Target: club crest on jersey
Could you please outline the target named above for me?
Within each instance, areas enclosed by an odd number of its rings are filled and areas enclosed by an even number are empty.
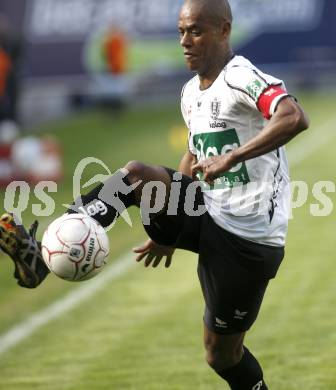
[[[220,113],[221,103],[216,97],[210,104],[211,104],[211,116],[213,120],[216,120],[218,117]]]

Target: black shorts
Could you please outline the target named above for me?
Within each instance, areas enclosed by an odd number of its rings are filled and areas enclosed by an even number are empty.
[[[248,330],[256,320],[269,280],[274,278],[284,256],[284,248],[264,245],[249,241],[231,233],[218,226],[207,212],[199,216],[190,216],[185,213],[183,205],[186,188],[193,181],[188,177],[183,175],[181,193],[177,215],[172,216],[165,213],[151,217],[151,224],[144,226],[147,233],[157,243],[191,251],[199,254],[198,269],[198,274],[205,302],[204,322],[208,329],[218,334],[231,334]],[[195,210],[203,203],[203,197],[200,188],[196,195]],[[171,176],[175,171],[167,169]]]

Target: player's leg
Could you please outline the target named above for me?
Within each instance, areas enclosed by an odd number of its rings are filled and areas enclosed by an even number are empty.
[[[189,177],[169,168],[165,168],[170,179],[169,184],[169,195],[165,206],[160,213],[151,214],[147,224],[143,221],[145,230],[150,238],[158,244],[199,253],[200,232],[201,228],[202,220],[205,210],[203,196],[199,183],[195,182]]]
[[[158,166],[150,166],[137,161],[130,161],[124,168],[119,170],[108,178],[105,182],[96,187],[87,194],[79,197],[67,212],[83,212],[87,213],[100,223],[104,228],[113,223],[124,210],[131,206],[150,205],[156,201],[156,198],[163,197],[161,204],[163,209],[168,198],[170,189],[171,178],[166,168]],[[145,186],[154,181],[158,186],[155,191],[153,186]],[[94,206],[98,204],[102,204],[103,208]],[[96,214],[91,212],[92,209],[97,210]],[[146,196],[150,198],[147,201]]]
[[[250,242],[228,232],[216,225],[210,216],[206,213],[202,227],[198,273],[206,304],[206,308],[204,316],[205,334],[204,342],[207,353],[207,361],[217,374],[227,381],[233,390],[254,390],[267,389],[263,379],[263,373],[259,363],[247,348],[243,346],[244,334],[254,323],[258,315],[269,280],[274,277],[283,257],[283,248],[275,248]]]
[[[243,343],[245,335],[245,332],[241,332],[233,334],[224,335],[216,333],[212,331],[204,324],[204,345],[206,352],[206,360],[210,367],[214,369],[218,373],[236,365],[241,359],[243,355]]]
[[[140,205],[141,199],[141,195],[145,185],[151,181],[161,182],[165,190],[163,196],[169,193],[171,179],[166,169],[159,167],[145,165],[139,162],[134,161],[127,164],[124,169],[117,172],[113,175],[104,183],[96,187],[89,193],[76,200],[74,205],[69,212],[86,212],[90,205],[100,202],[104,208],[94,208],[101,212],[91,216],[105,227],[111,224],[120,214],[124,209],[132,205]],[[15,265],[15,270],[14,275],[20,286],[30,288],[35,288],[42,282],[49,272],[42,259],[40,244],[35,237],[37,224],[34,224],[28,233],[21,224],[16,225],[13,216],[5,213],[0,219],[0,248],[11,257]],[[133,188],[132,187],[135,183],[139,184]]]
[[[172,179],[172,170],[159,166],[155,166],[147,165],[138,161],[132,161],[127,163],[124,169],[129,172],[127,175],[127,179],[131,185],[136,185],[136,183],[140,183],[134,188],[135,204],[136,206],[140,206],[140,204],[143,199],[142,197],[148,195],[143,192],[144,187],[147,183],[154,182],[160,182],[164,185],[165,189],[165,200],[167,201],[169,194],[170,187]]]
[[[204,325],[204,344],[206,351],[206,359],[211,368],[228,383],[233,390],[268,390],[263,378],[263,372],[260,365],[256,359],[243,344],[245,332],[241,332],[233,334],[224,335],[213,332]]]

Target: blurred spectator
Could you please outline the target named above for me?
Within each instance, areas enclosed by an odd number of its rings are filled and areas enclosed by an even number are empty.
[[[99,47],[99,55],[103,60],[103,67],[97,72],[92,72],[92,81],[88,87],[89,103],[104,105],[115,112],[119,113],[127,106],[129,97],[130,97],[132,88],[132,80],[128,72],[128,42],[126,34],[118,26],[113,26],[105,32]]]
[[[113,27],[107,32],[103,47],[103,51],[106,62],[107,70],[114,75],[119,75],[125,73],[127,69],[127,40],[125,35],[118,27]]]
[[[59,182],[63,177],[63,162],[61,146],[60,145],[56,138],[47,135],[42,137],[30,136],[21,138],[15,141],[11,150],[11,159],[15,180],[24,180],[27,182],[36,184],[37,183],[45,180]]]
[[[18,95],[18,71],[21,54],[21,41],[18,35],[14,31],[11,26],[8,19],[4,15],[0,14],[0,142],[3,137],[8,138],[8,133],[14,133],[9,137],[14,138],[14,134],[18,129],[17,103]]]
[[[7,185],[10,181],[14,179],[14,171],[11,159],[12,146],[19,133],[17,115],[17,69],[21,51],[19,39],[15,35],[12,30],[9,22],[5,16],[0,13],[0,186]]]
[[[0,13],[0,187],[4,187],[14,180],[24,180],[31,183],[36,183],[42,180],[48,180],[57,181],[61,180],[63,175],[62,158],[62,154],[60,146],[56,140],[48,136],[40,137],[31,136],[18,139],[19,133],[17,106],[19,87],[18,83],[22,44],[19,35],[15,33],[7,18]]]

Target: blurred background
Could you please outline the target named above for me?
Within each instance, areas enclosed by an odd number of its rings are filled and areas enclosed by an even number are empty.
[[[12,64],[11,74],[16,73],[16,79],[20,80],[17,108],[19,116],[26,126],[51,117],[62,115],[75,105],[102,101],[119,103],[161,99],[163,95],[177,98],[180,88],[190,75],[185,69],[182,54],[178,44],[176,26],[181,0],[162,1],[142,0],[106,0],[102,1],[88,0],[2,0],[0,7],[3,34],[7,35],[3,40]],[[233,41],[236,52],[246,56],[263,69],[284,78],[290,88],[303,88],[307,89],[332,88],[335,84],[336,53],[335,48],[336,26],[333,22],[336,12],[334,0],[285,0],[280,2],[273,0],[232,0],[234,19]]]
[[[72,202],[74,184],[73,175],[79,160],[91,156],[103,161],[112,173],[130,160],[137,159],[150,163],[176,167],[186,147],[186,131],[179,110],[180,90],[192,74],[186,70],[178,40],[177,21],[181,0],[0,0],[0,173],[1,199],[8,197],[19,204],[21,195],[25,196],[23,219],[25,224],[31,223],[37,215],[41,223],[40,236],[50,221],[65,211],[63,204]],[[273,389],[336,389],[335,356],[335,316],[332,310],[335,300],[334,238],[335,224],[335,177],[334,172],[336,80],[336,1],[330,0],[231,0],[234,19],[232,40],[235,52],[245,56],[264,71],[284,80],[289,91],[296,96],[311,118],[311,130],[293,141],[288,148],[293,180],[303,182],[307,192],[306,201],[294,210],[290,228],[286,261],[268,295],[259,320],[248,341],[261,360]],[[36,291],[26,291],[17,287],[11,275],[13,266],[5,256],[0,257],[0,389],[212,389],[223,388],[222,382],[210,372],[203,361],[201,338],[202,299],[195,272],[196,261],[192,254],[177,253],[173,269],[149,271],[136,266],[83,303],[79,298],[76,307],[21,339],[8,333],[21,323],[26,330],[35,312],[43,316],[52,303],[59,302],[69,293],[76,293],[79,285],[62,281],[51,275]],[[112,266],[132,246],[145,238],[137,210],[130,210],[134,223],[132,229],[120,220],[110,233]],[[49,194],[54,201],[54,207],[48,208],[33,188],[41,179],[58,182],[57,191]],[[315,197],[314,184],[321,181],[332,183],[321,191],[332,203],[331,212],[323,214],[324,204]],[[100,163],[87,166],[82,175],[83,182],[106,170]],[[13,180],[25,180],[31,187],[9,187]],[[311,205],[322,211],[320,217],[311,216]],[[42,206],[36,215],[36,205]]]

